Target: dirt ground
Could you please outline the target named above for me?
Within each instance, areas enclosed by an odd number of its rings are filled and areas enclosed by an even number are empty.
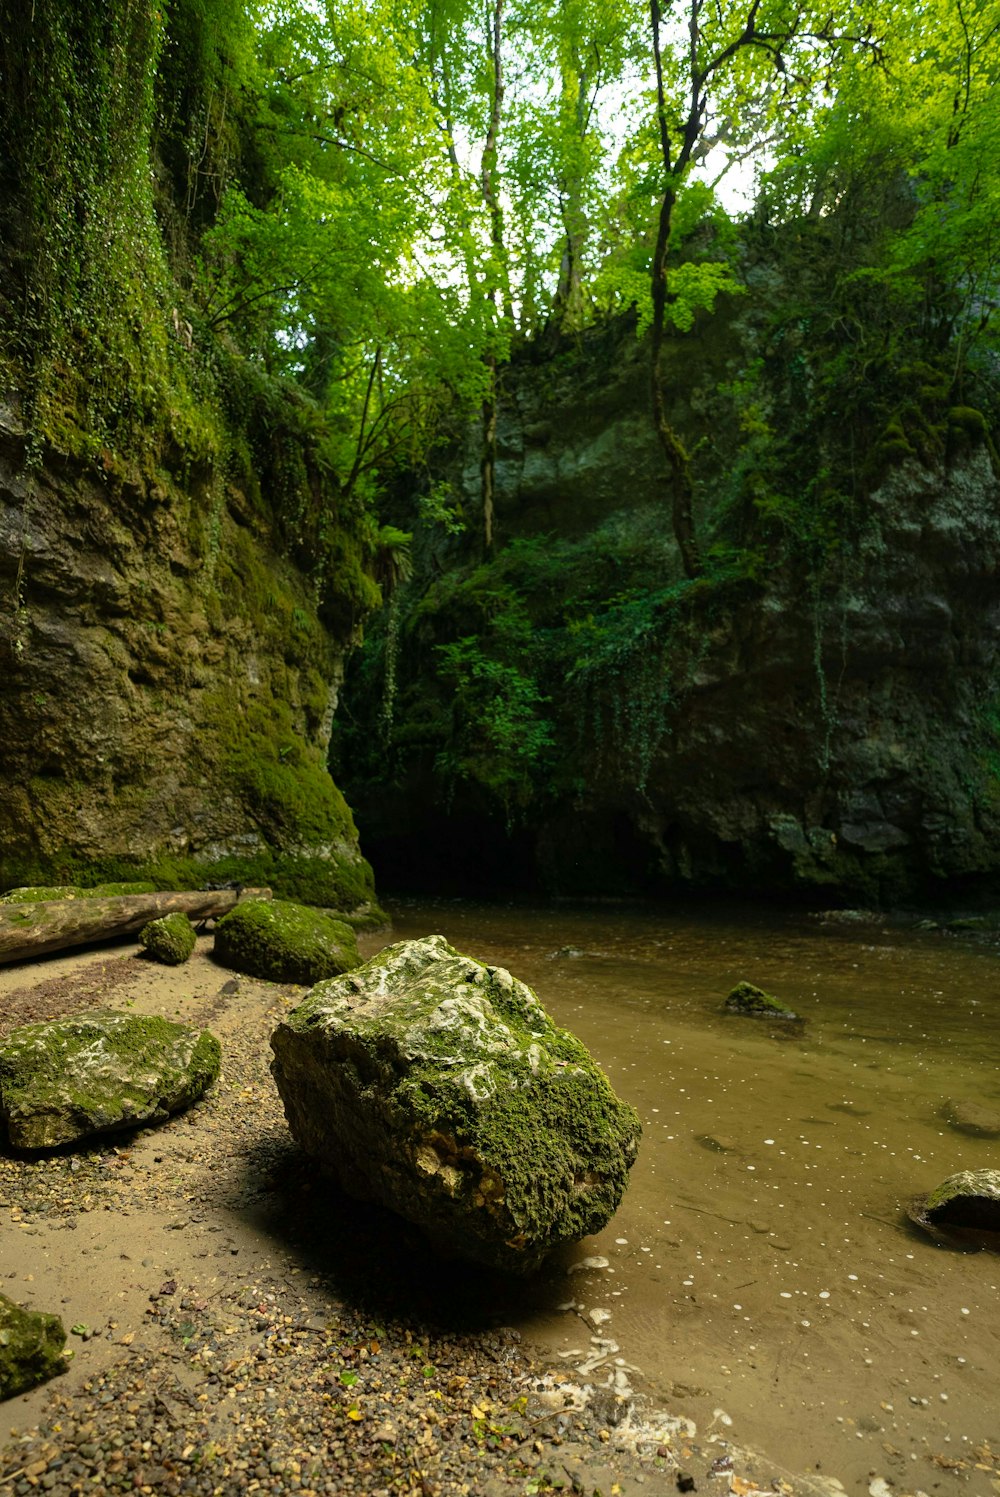
[[[154,964],[132,943],[0,969],[0,1031],[82,1009],[111,1006],[210,1027],[223,1044],[222,1076],[200,1104],[166,1124],[35,1159],[0,1151],[0,1289],[16,1302],[62,1315],[72,1356],[62,1377],[0,1407],[0,1494],[103,1492],[369,1494],[532,1494],[559,1489],[608,1497],[696,1490],[742,1497],[757,1490],[793,1491],[759,1458],[730,1446],[722,1429],[701,1438],[689,1423],[604,1387],[582,1387],[523,1344],[511,1321],[512,1286],[475,1269],[434,1259],[405,1222],[347,1199],[315,1172],[290,1139],[268,1068],[270,1032],[305,991],[237,976],[214,963],[207,934],[188,963],[171,969]],[[839,1484],[803,1476],[797,1492],[837,1492]],[[386,943],[377,935],[362,939],[365,955]]]

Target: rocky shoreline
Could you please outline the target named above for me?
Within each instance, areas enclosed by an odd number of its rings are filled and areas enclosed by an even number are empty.
[[[399,1493],[436,1497],[568,1490],[603,1496],[695,1489],[743,1494],[770,1483],[775,1471],[716,1438],[698,1441],[686,1421],[647,1413],[612,1387],[585,1387],[538,1358],[508,1323],[511,1287],[481,1271],[435,1259],[404,1222],[345,1198],[314,1172],[291,1141],[268,1069],[270,1032],[304,990],[232,976],[211,961],[204,938],[190,964],[164,970],[136,953],[64,958],[0,974],[1,1028],[105,1004],[211,1026],[223,1043],[223,1075],[199,1105],[167,1124],[36,1160],[0,1153],[3,1291],[16,1301],[62,1314],[73,1354],[65,1375],[0,1409],[0,1493],[69,1495],[99,1491],[180,1494]]]

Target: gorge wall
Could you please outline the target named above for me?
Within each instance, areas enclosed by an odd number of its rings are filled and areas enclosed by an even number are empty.
[[[117,473],[50,450],[39,468],[25,474],[26,436],[13,405],[0,409],[0,617],[5,677],[0,709],[0,866],[4,886],[142,875],[178,887],[212,878],[265,884],[324,905],[353,909],[373,901],[373,887],[348,807],[325,769],[326,750],[350,629],[322,622],[309,580],[282,554],[266,509],[217,474],[179,483],[167,473]]]
[[[253,54],[246,9],[177,2],[167,14],[151,1],[23,6],[0,0],[0,728],[0,884],[91,882],[140,876],[170,888],[223,880],[272,885],[276,893],[341,910],[376,913],[371,869],[361,855],[350,811],[326,769],[327,748],[344,658],[380,595],[371,575],[374,527],[363,507],[346,501],[322,456],[325,417],[307,395],[242,348],[229,326],[207,310],[212,286],[197,283],[200,237],[213,225],[228,181],[267,190],[254,129],[256,98],[236,67]]]
[[[775,321],[773,294],[748,310],[730,305],[671,344],[674,414],[699,467],[700,528],[709,557],[703,577],[690,582],[679,573],[658,449],[649,423],[646,350],[630,326],[598,330],[512,369],[502,409],[497,476],[497,549],[486,556],[476,539],[477,433],[450,467],[453,500],[468,524],[464,536],[446,536],[416,515],[419,574],[396,601],[394,630],[382,627],[351,670],[336,753],[371,854],[390,885],[573,895],[645,893],[698,887],[868,903],[995,892],[1000,861],[1000,484],[986,420],[978,409],[955,406],[927,364],[894,375],[896,391],[860,387],[855,412],[825,408],[822,425],[803,419],[809,340]],[[765,365],[751,406],[733,398],[755,357]],[[848,501],[836,467],[851,462],[865,475]],[[786,437],[785,471],[767,471],[768,454]],[[379,744],[380,779],[365,753],[362,734]],[[774,271],[757,269],[766,294]]]

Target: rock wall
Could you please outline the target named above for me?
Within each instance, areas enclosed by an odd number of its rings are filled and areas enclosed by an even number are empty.
[[[868,902],[991,891],[1000,885],[1000,490],[988,436],[950,442],[932,461],[912,456],[890,464],[866,490],[862,507],[811,569],[769,556],[759,533],[744,538],[738,578],[720,565],[695,584],[684,584],[670,540],[668,507],[647,410],[648,374],[641,343],[606,330],[588,335],[577,348],[510,372],[501,418],[497,476],[499,552],[491,561],[463,559],[457,543],[424,538],[424,578],[401,618],[396,683],[396,790],[374,792],[349,741],[341,752],[344,777],[372,856],[390,885],[514,890],[534,887],[569,895],[618,894],[698,886]],[[535,661],[538,713],[551,723],[557,741],[532,792],[502,806],[468,764],[484,753],[467,724],[457,753],[438,650],[474,631],[487,652],[522,605],[530,623],[503,659]],[[740,446],[727,385],[747,364],[747,333],[724,315],[672,349],[677,419],[698,459],[700,524],[723,504]],[[567,640],[593,638],[608,657],[585,714],[570,702],[581,672],[571,653],[544,652],[558,632]],[[627,649],[595,631],[641,570],[651,603]],[[477,449],[474,432],[454,471],[467,517],[476,513]],[[351,715],[360,714],[378,676],[357,671],[346,687]],[[803,489],[823,455],[803,452]],[[450,754],[460,773],[447,784],[440,770]]]
[[[350,910],[373,901],[372,872],[361,856],[350,811],[325,769],[326,749],[350,631],[321,624],[313,591],[275,547],[266,511],[216,472],[125,470],[121,464],[89,464],[49,449],[27,475],[26,442],[15,403],[0,407],[0,646],[5,686],[0,701],[0,883],[75,881],[139,871],[169,886],[222,877],[270,884],[293,896]]]

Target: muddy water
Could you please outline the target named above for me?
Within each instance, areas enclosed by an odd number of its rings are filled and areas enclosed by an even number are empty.
[[[472,955],[506,966],[533,986],[558,1022],[577,1031],[642,1118],[645,1136],[626,1199],[610,1227],[554,1267],[514,1308],[523,1332],[565,1365],[630,1380],[662,1405],[765,1453],[791,1475],[819,1470],[858,1494],[882,1477],[898,1492],[1000,1492],[987,1447],[1000,1452],[1000,1259],[992,1253],[963,1253],[938,1246],[905,1221],[903,1205],[958,1169],[1000,1165],[1000,1142],[960,1134],[940,1116],[947,1099],[976,1100],[1000,1112],[1000,953],[951,938],[872,925],[828,925],[806,916],[770,919],[744,913],[682,914],[609,908],[547,911],[424,903],[398,907],[393,939],[439,931]],[[727,990],[744,977],[777,994],[806,1019],[799,1033],[719,1012]]]

